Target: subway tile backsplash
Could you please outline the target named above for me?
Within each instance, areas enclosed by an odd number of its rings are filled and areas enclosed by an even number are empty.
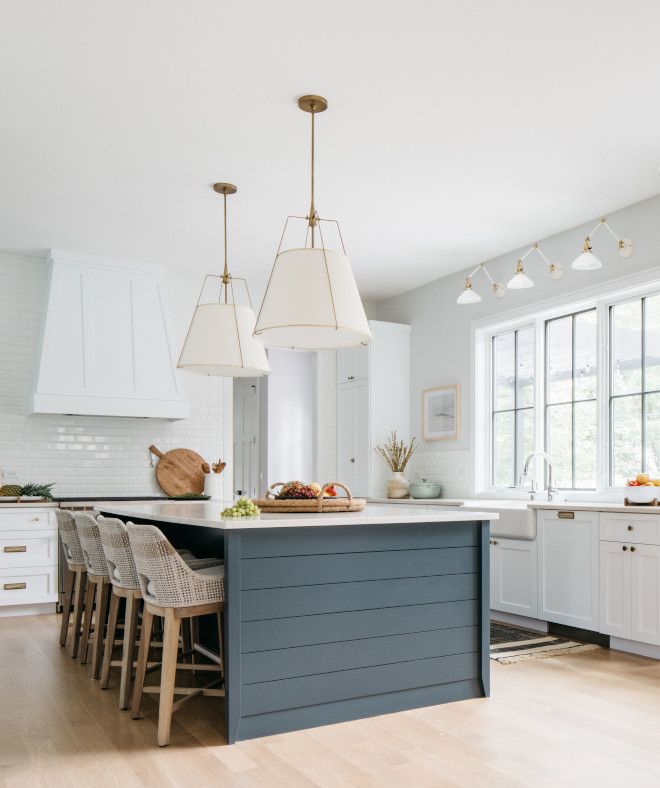
[[[470,452],[466,449],[457,449],[438,452],[425,452],[417,451],[410,459],[406,474],[409,481],[415,481],[423,478],[442,484],[444,498],[463,498],[470,497],[474,494],[470,464]]]

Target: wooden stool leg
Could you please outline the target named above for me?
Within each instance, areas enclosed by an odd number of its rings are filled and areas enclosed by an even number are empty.
[[[114,643],[117,625],[117,621],[120,601],[120,597],[113,593],[111,594],[107,631],[103,653],[103,661],[101,673],[101,680],[100,687],[104,690],[108,688]]]
[[[67,567],[65,582],[65,591],[63,603],[62,619],[60,633],[60,646],[65,646],[67,639],[71,608],[72,597],[75,578],[75,573]]]
[[[175,615],[173,610],[167,610],[165,617],[165,625],[160,690],[158,726],[158,746],[166,746],[169,742],[177,663],[179,636],[181,621]]]
[[[100,678],[101,668],[101,664],[103,655],[104,635],[106,626],[108,603],[110,591],[110,584],[106,583],[100,583],[98,593],[97,613],[96,618],[92,657],[92,678],[96,679]]]
[[[81,640],[79,648],[79,658],[80,664],[86,664],[88,655],[90,634],[91,630],[94,602],[97,583],[91,582],[88,578],[85,596],[85,601],[83,622]]]
[[[153,615],[147,610],[145,606],[143,611],[140,640],[133,693],[131,717],[136,720],[140,714],[140,708],[145,674],[148,660],[153,622]]]
[[[73,612],[72,635],[69,653],[73,659],[77,658],[81,635],[81,626],[83,611],[83,601],[85,594],[87,582],[87,574],[80,569],[76,569],[75,574],[75,583],[73,597]]]
[[[127,709],[130,704],[130,691],[133,668],[134,652],[138,613],[140,604],[140,600],[130,595],[126,600],[125,619],[123,639],[122,659],[120,680],[119,699],[119,709]]]

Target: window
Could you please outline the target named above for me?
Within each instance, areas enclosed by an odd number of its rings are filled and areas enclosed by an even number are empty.
[[[596,309],[586,311],[546,321],[545,376],[545,451],[552,458],[556,487],[570,489],[595,489],[597,485],[597,333]]]
[[[535,392],[534,363],[534,327],[524,328],[492,337],[492,391],[493,395],[492,410],[492,484],[497,487],[514,487],[521,474],[526,456],[534,450],[534,406]]]
[[[612,305],[609,311],[610,353],[609,419],[610,423],[610,485],[622,486],[627,479],[642,471],[656,477],[660,476],[660,294]]]
[[[654,283],[642,282],[640,277],[623,287],[619,282],[617,292],[577,300],[562,307],[552,306],[538,313],[505,318],[498,325],[474,323],[474,441],[477,493],[518,488],[526,457],[535,451],[544,450],[552,460],[555,485],[566,494],[572,491],[591,491],[598,495],[610,493],[621,501],[621,489],[628,479],[643,471],[655,479],[660,479],[660,276]],[[532,477],[539,487],[543,482],[542,462],[537,462],[524,486],[528,487]]]

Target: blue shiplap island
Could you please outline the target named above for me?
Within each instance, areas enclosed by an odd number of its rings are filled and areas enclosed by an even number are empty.
[[[188,547],[200,555],[224,556],[226,579],[225,639],[226,681],[225,719],[228,742],[391,712],[489,695],[489,521],[498,517],[493,512],[438,511],[437,507],[370,505],[362,512],[347,514],[263,514],[259,520],[221,520],[222,502],[185,503],[175,502],[132,503],[103,504],[102,513],[128,521],[156,523],[176,547]]]

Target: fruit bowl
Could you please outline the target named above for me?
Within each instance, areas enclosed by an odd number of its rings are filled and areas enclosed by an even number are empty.
[[[660,498],[660,487],[644,485],[638,486],[626,486],[625,491],[625,496],[628,502],[635,504],[647,504],[652,503],[655,499]]]

